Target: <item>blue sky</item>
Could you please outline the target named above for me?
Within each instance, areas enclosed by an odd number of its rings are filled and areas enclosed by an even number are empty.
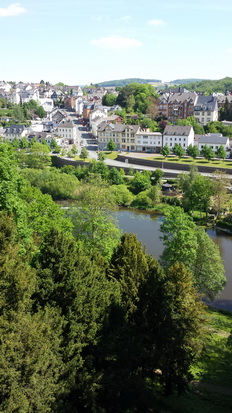
[[[0,0],[0,51],[1,55],[0,80],[8,80],[38,82],[42,79],[54,83],[61,81],[69,85],[76,84],[82,85],[107,80],[131,77],[153,78],[168,81],[180,78],[202,78],[217,79],[232,75],[232,37],[231,32],[232,0],[175,0],[64,0],[23,0],[19,3],[4,0]]]

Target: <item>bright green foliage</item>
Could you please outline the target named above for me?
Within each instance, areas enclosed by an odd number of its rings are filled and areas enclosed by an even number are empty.
[[[151,208],[154,206],[153,202],[150,197],[149,195],[149,191],[147,190],[145,191],[141,191],[141,192],[137,194],[135,198],[131,204],[132,207],[140,209],[146,209]]]
[[[19,148],[20,147],[20,143],[19,139],[15,137],[12,141],[11,144],[14,148]]]
[[[27,139],[25,138],[27,137],[23,137],[20,141],[20,145],[19,145],[21,149],[25,149],[29,147],[29,144]]]
[[[79,156],[81,157],[79,158],[84,160],[88,158],[88,152],[86,148],[84,146],[81,150],[81,152]]]
[[[79,185],[78,179],[73,175],[62,173],[61,174],[58,170],[52,169],[39,170],[31,169],[27,168],[27,169],[22,170],[22,175],[34,186],[39,188],[43,193],[51,195],[55,199],[69,199],[74,197],[76,192]]]
[[[214,159],[215,155],[212,149],[212,148],[207,145],[206,145],[202,148],[201,153],[205,159],[207,159],[209,162],[213,157]]]
[[[44,145],[40,143],[36,142],[31,145],[29,154],[27,158],[27,165],[29,168],[42,169],[46,168],[46,167],[51,165],[51,156],[49,155],[50,151],[47,145]]]
[[[197,147],[197,146],[190,144],[186,151],[188,155],[194,159],[198,156],[199,156],[199,151]]]
[[[212,182],[209,177],[206,177],[199,174],[196,167],[192,167],[189,174],[180,174],[180,187],[182,190],[184,197],[184,202],[185,208],[190,211],[197,210],[203,211],[207,213],[209,208],[211,204],[211,198],[213,194],[213,186]]]
[[[151,103],[151,97],[157,97],[155,90],[151,85],[145,84],[131,83],[120,89],[117,100],[117,104],[118,104],[124,108],[126,108],[128,112],[139,112],[146,113]]]
[[[153,201],[154,204],[158,204],[160,203],[161,193],[160,185],[158,184],[155,185],[154,184],[150,190],[149,190],[148,194],[149,198]]]
[[[183,149],[182,145],[179,144],[175,144],[173,148],[173,153],[180,158],[183,156],[184,156],[185,152],[184,147]]]
[[[108,180],[110,184],[115,185],[121,185],[123,182],[123,178],[119,170],[113,167],[114,168],[110,168],[109,171]]]
[[[100,177],[104,180],[106,180],[108,178],[109,170],[108,166],[102,161],[91,160],[89,167],[89,173],[92,174],[100,175]]]
[[[228,209],[229,194],[228,193],[227,189],[229,186],[229,180],[227,175],[222,172],[222,171],[219,170],[212,174],[213,180],[212,184],[213,192],[212,202],[213,204],[213,209],[216,213],[216,218],[220,217],[220,215]]]
[[[220,254],[219,248],[210,238],[205,232],[203,228],[197,228],[196,235],[197,233],[197,247],[195,264],[193,269],[193,273],[196,287],[197,287],[198,291],[210,298],[212,300],[216,297],[218,293],[222,290],[226,282],[225,271],[223,263]]]
[[[165,144],[161,150],[160,153],[165,157],[166,157],[170,154],[170,150],[167,144]]]
[[[82,185],[78,193],[78,208],[70,210],[70,214],[74,227],[74,236],[83,242],[88,251],[92,252],[96,250],[100,251],[102,255],[109,258],[118,242],[120,237],[120,230],[115,226],[115,222],[111,214],[112,210],[115,210],[116,206],[113,195],[108,187],[99,179],[94,178],[93,180]]]
[[[39,189],[31,187],[30,185],[23,187],[21,194],[22,199],[26,202],[27,207],[26,209],[27,223],[36,235],[43,236],[53,227],[67,231],[71,232],[72,228],[72,225],[69,219],[65,218],[64,213],[59,206],[54,203],[50,195],[43,195]]]
[[[152,180],[151,178],[152,185],[156,185],[156,184],[161,182],[162,176],[163,178],[164,173],[161,169],[157,168],[154,172],[152,172],[151,176]]]
[[[116,94],[108,93],[104,95],[102,99],[102,104],[106,106],[114,106],[116,104],[117,96]]]
[[[117,146],[115,142],[111,140],[109,140],[109,142],[107,144],[107,150],[112,151],[116,150]]]
[[[225,283],[224,269],[219,250],[210,239],[208,235],[201,229],[196,226],[188,215],[184,213],[181,208],[175,207],[165,218],[161,226],[161,231],[164,235],[162,237],[165,248],[161,257],[161,263],[166,268],[178,262],[184,265],[191,272],[195,284],[199,292],[206,295],[210,300],[214,299],[217,293],[221,291]]]
[[[98,155],[98,160],[100,161],[104,161],[106,157],[105,153],[103,152],[99,152]]]
[[[216,152],[216,154],[219,158],[224,159],[226,158],[226,151],[222,145],[220,145]]]
[[[150,188],[151,184],[150,176],[146,172],[142,173],[140,172],[136,172],[132,181],[131,182],[131,186],[135,193],[138,193],[145,190]]]
[[[193,127],[195,135],[196,134],[204,134],[204,127],[198,123],[194,116],[190,116],[185,119],[179,119],[176,121],[176,125],[188,125]]]
[[[164,220],[160,228],[161,232],[163,233],[162,238],[165,248],[161,257],[161,263],[165,269],[177,262],[184,264],[187,268],[192,269],[194,265],[196,257],[197,243],[195,228],[196,227],[191,218],[179,207],[175,207],[166,215]]]
[[[114,197],[115,201],[116,204],[120,206],[129,206],[133,200],[134,198],[132,194],[128,189],[126,185],[112,185],[111,187],[110,185],[110,190],[112,193]]]

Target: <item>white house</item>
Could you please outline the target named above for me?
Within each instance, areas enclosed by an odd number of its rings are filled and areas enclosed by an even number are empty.
[[[210,122],[213,121],[217,121],[218,119],[218,108],[217,97],[212,95],[208,96],[203,96],[199,95],[195,104],[194,109],[194,116],[195,118],[200,124],[205,125]]]
[[[11,142],[14,138],[16,138],[21,139],[27,135],[28,131],[25,127],[24,125],[16,124],[17,125],[12,125],[9,127],[5,128],[5,130],[3,136],[5,138]]]
[[[224,137],[222,134],[218,133],[210,133],[206,135],[201,135],[198,140],[198,148],[200,152],[202,151],[203,147],[207,145],[207,146],[211,147],[214,152],[216,152],[219,147],[222,146],[227,152],[230,148],[230,144],[229,137]]]
[[[179,144],[186,150],[190,144],[194,146],[194,131],[192,126],[167,125],[164,130],[163,135],[163,147],[167,144],[170,149],[172,150],[175,145],[175,144]]]
[[[53,99],[49,98],[39,98],[38,101],[38,103],[42,106],[45,111],[51,113],[54,108],[54,104]]]
[[[57,133],[59,136],[60,137],[65,139],[70,144],[77,144],[77,132],[76,127],[73,123],[73,122],[69,120],[65,121],[65,120],[59,124],[57,129]]]
[[[160,151],[162,147],[162,134],[159,132],[146,132],[139,130],[136,134],[136,150],[142,152],[160,152]]]

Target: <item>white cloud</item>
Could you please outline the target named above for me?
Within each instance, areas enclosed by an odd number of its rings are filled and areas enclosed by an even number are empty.
[[[123,22],[128,22],[131,18],[131,16],[124,16],[119,19],[119,20]]]
[[[166,23],[162,20],[156,19],[151,19],[153,20],[149,20],[148,23],[148,24],[152,26],[157,26],[155,27],[160,26],[161,26],[165,24]]]
[[[14,3],[16,4],[12,4],[5,8],[0,8],[0,17],[4,17],[15,16],[26,12],[26,9],[22,7],[21,7],[19,3]]]
[[[101,16],[94,16],[90,19],[94,21],[102,21],[103,19],[103,17]]]
[[[126,49],[134,47],[137,47],[143,45],[141,44],[143,43],[138,40],[131,38],[119,36],[114,36],[110,37],[104,37],[97,39],[93,39],[91,42],[92,45],[104,48],[105,49]]]

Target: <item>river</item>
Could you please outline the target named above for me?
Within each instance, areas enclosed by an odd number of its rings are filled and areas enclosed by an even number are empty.
[[[160,225],[164,217],[146,212],[131,210],[121,210],[114,214],[114,216],[118,221],[119,227],[125,232],[129,233],[131,232],[136,234],[138,238],[143,244],[145,247],[147,252],[152,255],[157,259],[158,259],[163,250],[162,242],[160,239]],[[211,238],[219,247],[224,264],[227,279],[227,283],[225,287],[215,300],[211,303],[215,308],[232,311],[232,236],[220,232],[213,229],[210,229],[206,231]]]

